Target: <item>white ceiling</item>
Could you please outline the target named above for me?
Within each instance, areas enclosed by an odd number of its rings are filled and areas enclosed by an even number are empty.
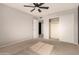
[[[34,4],[30,3],[5,3],[5,5],[8,5],[10,7],[15,8],[24,12],[32,14],[34,16],[39,17],[47,15],[53,13],[62,11],[70,9],[77,8],[78,6],[78,4],[76,3],[46,3],[43,5],[41,6],[49,6],[49,7],[48,11],[47,9],[41,9],[42,11],[40,14],[37,10],[37,9],[32,12],[29,11],[33,9],[34,8],[28,7],[24,7],[24,5],[28,5],[32,6]]]

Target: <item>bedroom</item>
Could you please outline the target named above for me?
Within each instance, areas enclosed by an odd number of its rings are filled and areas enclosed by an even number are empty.
[[[72,4],[68,3],[44,3],[40,6],[43,7],[47,7],[49,8],[45,9],[40,8],[39,10],[39,7],[34,5],[35,4],[39,5],[41,3],[0,3],[0,29],[1,27],[0,32],[0,54],[3,55],[1,54],[7,55],[5,54],[12,55],[16,55],[23,54],[21,55],[26,54],[24,55],[32,54],[30,55],[35,54],[35,55],[40,54],[48,54],[46,55],[53,54],[79,54],[78,37],[78,4],[76,3],[70,3]],[[24,7],[24,5],[34,6],[32,8],[30,7]],[[34,8],[34,11],[31,12],[31,10],[33,10]],[[40,9],[41,11],[41,12],[39,11]],[[48,49],[45,49],[46,48]]]

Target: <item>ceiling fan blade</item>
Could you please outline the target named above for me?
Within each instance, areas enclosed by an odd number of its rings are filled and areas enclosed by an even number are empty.
[[[50,7],[38,7],[44,9],[48,9]]]
[[[32,3],[35,5],[36,5],[36,3]]]
[[[32,3],[36,6],[34,7],[38,7],[39,6],[38,3]]]
[[[30,11],[32,12],[36,9],[35,8]]]
[[[24,7],[34,7],[36,6],[32,6],[24,5]]]
[[[41,6],[45,3],[40,3],[39,6]]]
[[[42,12],[40,11],[42,10],[38,9],[39,12]]]

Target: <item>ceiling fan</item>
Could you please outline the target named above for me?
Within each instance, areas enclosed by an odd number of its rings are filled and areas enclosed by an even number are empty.
[[[49,7],[47,7],[41,6],[45,3],[33,3],[34,6],[24,5],[24,7],[30,7],[34,8],[30,11],[33,12],[37,6],[38,9],[38,12],[42,12],[41,9],[49,9]]]

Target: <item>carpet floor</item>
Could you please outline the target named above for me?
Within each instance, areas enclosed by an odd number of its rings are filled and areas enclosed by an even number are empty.
[[[46,40],[46,39],[31,39],[31,40],[22,41],[22,42],[8,46],[0,48],[0,55],[44,55],[41,52],[44,52],[45,51],[46,53],[43,53],[47,55],[48,54],[48,55],[79,55],[79,46],[78,45],[72,44],[73,43],[61,42],[62,41]],[[33,49],[30,49],[32,47],[35,49],[36,47],[33,47],[33,45],[37,44],[38,42],[41,42],[47,44],[47,46],[45,45],[45,48],[43,47],[42,48],[41,47],[39,48],[40,49],[40,51],[37,50],[37,51],[34,51]],[[39,47],[39,45],[41,45],[41,44],[37,45],[37,47]],[[47,46],[49,47],[50,46],[50,49],[49,48],[47,48]],[[52,51],[49,53],[49,50]],[[48,49],[48,50],[45,50]],[[41,51],[41,52],[40,51]]]

